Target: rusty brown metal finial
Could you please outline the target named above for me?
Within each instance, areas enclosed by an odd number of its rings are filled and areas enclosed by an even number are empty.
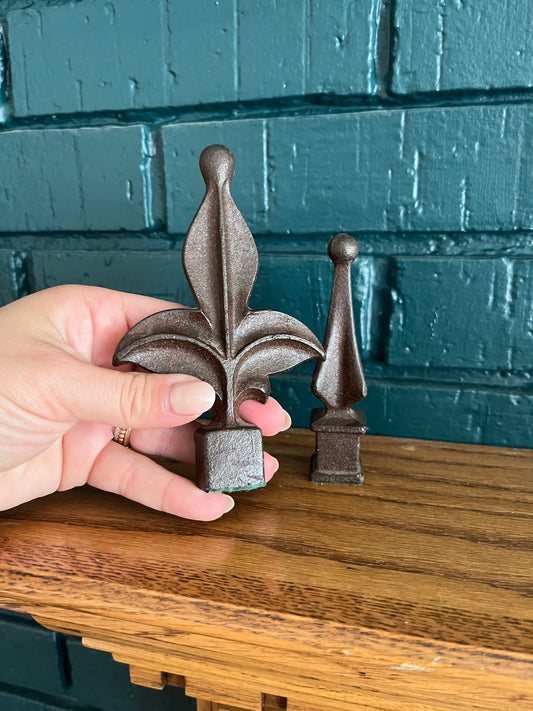
[[[264,485],[263,456],[261,431],[239,418],[239,407],[245,399],[266,402],[270,392],[269,376],[288,370],[306,360],[324,357],[322,345],[309,329],[293,317],[279,312],[250,309],[248,303],[258,270],[258,253],[252,236],[231,195],[230,189],[235,167],[234,155],[223,145],[211,145],[200,156],[200,168],[206,184],[205,195],[185,238],[182,254],[183,267],[198,308],[173,309],[154,314],[131,328],[118,344],[113,364],[133,363],[155,373],[185,373],[209,382],[217,394],[210,424],[199,428],[195,436],[197,485],[207,491],[231,491],[254,488]]]
[[[312,391],[326,406],[312,411],[311,428],[316,433],[316,451],[312,459],[310,480],[320,483],[340,483],[363,484],[363,474],[359,455],[360,435],[366,432],[364,412],[352,409],[352,405],[363,399],[367,393],[366,384],[356,338],[351,291],[351,265],[358,255],[358,246],[356,240],[347,234],[338,234],[329,242],[328,253],[334,264],[334,278],[324,344],[326,355],[325,359],[317,364],[312,383]]]

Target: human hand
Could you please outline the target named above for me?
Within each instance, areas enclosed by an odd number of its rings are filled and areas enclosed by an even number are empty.
[[[141,319],[155,312],[177,306],[160,300],[93,287],[62,286],[33,294],[0,309],[0,511],[35,498],[88,483],[93,486],[122,495],[156,509],[195,520],[214,520],[233,507],[233,500],[225,494],[202,492],[190,481],[166,470],[140,453],[161,455],[184,461],[194,461],[194,420],[214,405],[215,393],[210,385],[186,375],[163,375],[117,371],[111,367],[113,352],[122,335]],[[273,435],[290,425],[290,417],[275,400],[269,399],[265,406],[251,400],[242,405],[241,416],[262,429],[264,435]],[[114,425],[133,428],[130,442],[135,452],[111,440]],[[265,478],[269,480],[277,469],[277,461],[265,452]]]

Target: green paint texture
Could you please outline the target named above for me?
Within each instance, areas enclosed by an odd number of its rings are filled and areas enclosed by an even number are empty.
[[[180,278],[182,270],[180,256],[177,252],[169,253],[153,252],[109,251],[99,250],[94,252],[72,251],[35,250],[31,255],[34,286],[35,290],[71,283],[95,286],[142,294],[181,303],[192,300],[184,278]]]
[[[35,2],[7,13],[14,105],[16,116],[26,116],[181,106],[315,94],[369,94],[374,92],[374,57],[376,36],[373,21],[377,0],[292,1],[280,3],[275,0],[186,0],[181,2],[160,0],[87,0],[82,2],[51,4]]]
[[[0,694],[4,684],[13,687],[26,687],[36,692],[53,696],[61,696],[63,693],[54,634],[38,625],[29,618],[23,618],[19,616],[1,614],[0,622]],[[28,653],[29,649],[39,662],[32,667],[32,673],[28,676]],[[0,705],[1,709],[9,709],[9,706]]]
[[[223,142],[236,152],[235,197],[254,230],[266,233],[314,233],[340,229],[348,231],[463,231],[533,229],[533,185],[530,162],[533,145],[533,106],[497,106],[419,109],[415,111],[401,109],[344,113],[337,115],[304,116],[167,125],[162,130],[168,182],[167,191],[168,230],[183,233],[202,187],[202,177],[194,175],[198,153],[208,143]],[[178,175],[192,175],[182,188]]]
[[[533,86],[533,40],[531,30],[533,23],[533,3],[527,0],[395,0],[394,28],[398,38],[394,69],[393,91],[399,94],[456,90],[482,90],[526,88]]]
[[[387,362],[393,365],[421,365],[454,368],[470,368],[526,371],[531,368],[533,349],[533,260],[514,260],[505,257],[498,259],[444,258],[431,260],[414,258],[396,261],[397,272]]]
[[[23,259],[20,253],[10,250],[0,249],[0,307],[12,301],[22,295],[23,284],[24,280],[23,265]]]
[[[9,74],[7,53],[6,32],[6,28],[5,23],[0,22],[0,125],[6,120],[9,114]]]
[[[371,433],[518,447],[532,447],[533,410],[533,3],[506,0],[167,0],[5,0],[0,3],[0,306],[35,290],[72,282],[135,292],[192,305],[192,297],[181,266],[180,245],[205,191],[197,160],[203,147],[214,142],[228,144],[237,158],[233,196],[257,238],[261,261],[251,306],[290,312],[324,337],[333,272],[326,250],[328,238],[340,230],[351,232],[359,239],[361,255],[353,267],[354,314],[370,392],[362,404]],[[127,669],[67,637],[59,653],[54,636],[15,615],[0,615],[0,709],[10,711],[75,708],[81,711],[193,708],[178,689],[153,692],[128,684]],[[273,379],[273,391],[299,426],[308,426],[310,410],[318,404],[310,389],[313,364],[307,364]],[[39,658],[28,673],[27,658]]]
[[[40,232],[82,230],[136,230],[150,227],[153,219],[150,163],[152,158],[145,126],[133,125],[128,127],[108,126],[97,128],[86,127],[62,129],[17,129],[0,132],[0,154],[2,158],[2,169],[0,173],[0,198],[1,232]]]

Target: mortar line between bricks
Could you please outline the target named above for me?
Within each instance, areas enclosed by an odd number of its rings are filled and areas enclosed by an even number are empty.
[[[174,107],[156,107],[118,111],[104,111],[33,116],[29,117],[8,116],[0,128],[0,133],[13,130],[36,129],[56,129],[109,126],[127,126],[133,124],[145,123],[158,127],[178,123],[202,123],[217,120],[232,121],[256,119],[268,119],[313,116],[327,116],[340,114],[379,111],[427,110],[432,109],[484,107],[533,103],[533,89],[495,90],[488,92],[470,91],[433,93],[413,95],[363,96],[359,95],[341,96],[323,94],[287,97],[205,105],[200,108],[196,106]]]
[[[13,113],[13,109],[11,83],[11,68],[8,59],[8,46],[7,25],[0,20],[0,129],[2,123],[10,119]]]
[[[370,375],[366,372],[370,364],[369,361],[363,361],[366,382],[369,387],[389,385],[396,387],[419,387],[437,389],[446,391],[453,390],[483,392],[503,395],[533,398],[533,390],[525,390],[521,384],[503,385],[487,382],[485,373],[485,379],[482,383],[476,380],[439,380],[434,377],[423,378],[419,376],[413,377],[388,375],[381,377]],[[311,385],[312,375],[296,374],[279,374],[271,377],[273,381],[292,383],[297,382],[303,385]]]
[[[376,88],[376,96],[383,98],[391,97],[391,86],[393,47],[394,0],[373,0],[373,10],[376,20],[373,53],[373,69]]]
[[[387,28],[388,34],[388,62],[385,73],[383,77],[383,85],[385,93],[391,97],[393,94],[393,84],[394,70],[396,59],[396,54],[398,42],[398,37],[396,27],[397,0],[388,0],[388,5],[385,14],[388,24]]]
[[[445,258],[498,259],[502,258],[533,259],[533,231],[522,231],[502,233],[487,232],[471,233],[374,233],[350,231],[358,239],[360,256],[378,259],[414,259],[423,258],[432,259]],[[63,232],[27,233],[0,233],[0,249],[28,252],[35,251],[92,251],[106,249],[111,251],[168,252],[180,251],[184,234],[169,234],[160,230],[136,232]],[[261,254],[273,256],[326,257],[327,245],[335,230],[327,233],[283,235],[255,233],[255,239]]]

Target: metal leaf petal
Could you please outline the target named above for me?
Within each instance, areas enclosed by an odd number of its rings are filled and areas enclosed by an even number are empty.
[[[295,318],[285,313],[269,310],[253,310],[248,313],[239,326],[235,334],[235,343],[238,348],[239,358],[241,352],[248,346],[275,333],[275,337],[289,337],[306,341],[313,345],[318,353],[312,357],[316,358],[324,355],[324,350],[320,342],[307,326]]]
[[[266,394],[270,393],[270,386],[268,378],[272,375],[286,371],[307,360],[322,357],[324,352],[320,344],[311,333],[312,340],[285,333],[279,333],[274,335],[269,335],[252,343],[240,353],[234,374],[234,391],[236,399],[240,399],[244,390],[257,389]],[[298,324],[304,329],[303,324]]]
[[[198,373],[202,372],[202,378],[212,385],[219,398],[223,399],[226,380],[225,373],[217,353],[205,344],[186,336],[175,334],[159,334],[136,340],[134,344],[117,351],[115,356],[116,364],[129,363],[139,365],[148,370],[155,373],[179,373],[198,377]]]
[[[117,347],[113,360],[113,365],[119,365],[124,359],[124,354],[134,345],[138,345],[138,340],[163,334],[177,334],[201,341],[209,341],[210,327],[205,317],[197,309],[178,308],[159,312],[149,316],[134,325],[123,337]]]
[[[235,166],[233,154],[226,147],[215,145],[209,147],[202,152],[200,166],[206,185],[206,194],[190,227],[183,246],[183,264],[186,275],[198,306],[206,316],[212,328],[215,341],[226,357],[233,357],[236,352],[233,341],[233,334],[248,309],[248,303],[258,268],[258,255],[252,236],[230,193],[230,188]]]

